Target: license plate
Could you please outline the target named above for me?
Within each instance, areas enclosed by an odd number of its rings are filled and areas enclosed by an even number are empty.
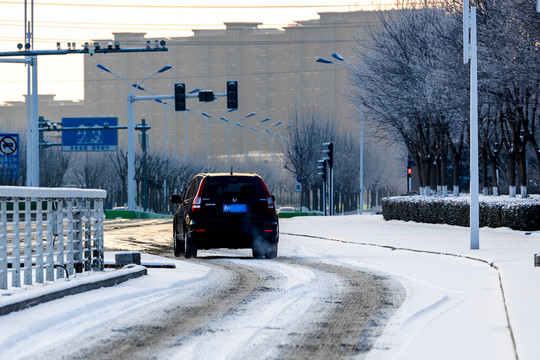
[[[247,211],[247,207],[246,204],[224,204],[223,207],[223,212],[228,213],[244,213]]]

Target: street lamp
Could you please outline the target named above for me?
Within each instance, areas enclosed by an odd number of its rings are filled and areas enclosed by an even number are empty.
[[[116,77],[126,82],[131,90],[127,96],[127,106],[128,148],[127,160],[128,164],[127,185],[128,189],[128,210],[135,210],[135,166],[135,133],[133,109],[136,92],[142,83],[149,78],[173,68],[171,65],[167,65],[155,72],[145,77],[134,86],[132,84],[127,78],[112,71],[103,65],[98,63],[96,66],[100,69],[111,74]]]
[[[464,0],[463,5],[463,58],[464,64],[470,63],[470,163],[470,209],[469,213],[470,219],[470,248],[475,250],[479,249],[479,190],[478,157],[478,97],[477,52],[477,41],[476,6],[469,7],[469,0]]]
[[[244,159],[244,163],[245,165],[247,155],[246,152],[246,128],[242,123],[236,122],[234,124],[242,129],[243,135],[243,147]]]
[[[207,103],[206,102],[200,103],[193,108],[191,109],[186,109],[183,113],[185,121],[185,151],[184,160],[187,162],[189,150],[188,147],[188,138],[189,140],[188,133],[188,119],[191,112],[200,106],[201,106]],[[195,89],[189,92],[189,94],[200,92],[201,91],[200,87]]]
[[[167,164],[167,115],[168,109],[172,102],[166,102],[160,99],[155,99],[155,102],[162,104],[164,111],[164,128],[163,126],[164,145],[163,147],[165,164]],[[167,210],[167,206],[169,202],[167,198],[167,187],[166,182],[167,184],[166,176],[164,176],[163,183],[163,188],[164,214]],[[152,95],[156,95],[156,94],[148,90],[137,84],[131,84],[135,88],[144,91]]]
[[[271,149],[270,158],[273,162],[273,146],[274,136],[274,132],[269,129],[266,129],[265,132],[270,142],[271,146]]]
[[[243,135],[243,143],[244,161],[244,165],[246,162],[247,157],[246,142],[246,133],[247,129],[242,125]],[[254,112],[253,112],[240,119],[239,120],[239,121],[243,119],[251,117],[257,114]],[[237,124],[239,124],[238,121]]]
[[[206,133],[207,141],[207,159],[206,163],[208,171],[210,167],[209,164],[210,151],[209,148],[210,128],[212,119],[216,119],[216,117],[229,112],[235,111],[237,109],[228,109],[227,111],[220,113],[215,116],[213,116],[205,112],[198,114],[204,121],[207,129]]]
[[[249,128],[249,129],[253,131],[257,134],[259,142],[259,163],[261,160],[261,151],[262,153],[261,142],[262,132],[258,129],[255,126],[259,125],[263,123],[271,120],[271,118],[267,117]]]
[[[230,127],[235,124],[232,124],[227,118],[223,117],[218,118],[226,123],[227,124],[225,124],[227,140],[227,145],[226,143],[227,149],[227,169],[231,168],[230,167]]]
[[[363,143],[363,122],[364,118],[363,113],[363,105],[361,105],[360,110],[360,151],[359,188],[359,212],[361,216],[363,213],[363,198],[364,176],[364,165],[363,163],[364,159],[363,152],[364,154]],[[342,66],[348,69],[352,69],[353,65],[342,56],[338,53],[334,53],[330,56],[341,62],[337,62],[323,58],[319,58],[315,61],[324,64],[332,64]]]
[[[207,145],[206,154],[206,166],[208,172],[209,170],[209,138],[210,132],[211,120],[213,117],[205,112],[202,112],[200,115],[203,120],[204,120],[206,127],[206,141]]]
[[[287,141],[289,140],[280,135],[281,132],[289,129],[293,127],[295,125],[289,125],[284,128],[278,131],[271,131],[270,129],[266,129],[265,131],[270,141],[271,145],[271,159],[273,162],[274,154],[273,145],[274,137],[278,137],[282,139],[283,141]],[[275,127],[281,125],[282,123],[280,120],[279,122],[273,125],[273,127]]]
[[[241,128],[242,128],[243,134],[243,147],[244,161],[244,165],[246,162],[247,157],[246,146],[246,130],[247,130],[244,124],[240,123],[241,120],[257,115],[256,114],[255,112],[252,112],[243,117],[239,118],[234,124],[235,125]]]

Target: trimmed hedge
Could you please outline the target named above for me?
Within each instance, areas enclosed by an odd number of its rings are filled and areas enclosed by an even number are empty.
[[[316,216],[320,215],[316,212],[281,212],[283,213],[279,213],[278,216],[280,218],[289,218],[301,216]]]
[[[398,220],[428,223],[453,225],[469,227],[469,197],[450,197],[400,196],[382,199],[382,213],[385,220]],[[481,227],[508,227],[515,230],[531,231],[540,229],[540,196],[533,194],[530,198],[524,199],[504,197],[480,196],[479,209],[480,207],[479,220]]]
[[[105,210],[105,219],[114,219],[118,218],[129,219],[171,219],[174,217],[171,215],[166,215],[147,212],[138,211],[122,210]]]

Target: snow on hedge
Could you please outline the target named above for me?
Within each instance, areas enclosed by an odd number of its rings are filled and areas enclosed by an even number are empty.
[[[469,226],[469,202],[470,198],[467,194],[457,197],[413,196],[404,196],[384,198],[382,202],[383,215],[386,220],[398,220],[455,225],[462,226]],[[518,197],[500,196],[486,196],[480,195],[480,226],[497,227],[507,227],[517,230],[540,230],[540,195],[531,195],[524,199]]]

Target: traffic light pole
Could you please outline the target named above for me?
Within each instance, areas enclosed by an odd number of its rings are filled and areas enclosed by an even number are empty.
[[[323,197],[323,202],[324,216],[327,216],[326,197],[327,199],[327,182],[325,181],[323,181],[323,193],[322,191]]]
[[[324,160],[328,163],[329,169],[328,177],[329,179],[329,214],[331,217],[334,213],[334,208],[333,179],[333,142],[326,142],[322,144],[325,148],[322,152],[328,156]]]
[[[330,214],[331,216],[334,215],[334,190],[333,192],[334,186],[334,180],[333,182],[334,175],[333,168],[331,165],[330,170]]]
[[[319,166],[318,164],[318,168],[320,171],[318,173],[322,178],[323,187],[322,188],[323,210],[324,217],[325,216],[327,216],[326,200],[328,195],[327,190],[327,161],[324,159],[320,159],[322,160],[318,160]]]

